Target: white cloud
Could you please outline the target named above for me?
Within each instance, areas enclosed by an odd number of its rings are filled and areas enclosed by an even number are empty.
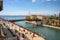
[[[32,0],[33,3],[37,1],[38,0]]]
[[[56,1],[58,0],[54,0],[52,1]]]
[[[40,1],[41,2],[45,2],[54,1],[58,1],[56,0],[32,0],[33,3]]]
[[[15,0],[13,1],[18,2],[20,0]]]
[[[4,11],[0,12],[0,15],[28,15],[28,11],[20,10],[18,11]]]
[[[52,1],[50,0],[45,0],[48,1]]]
[[[39,15],[52,15],[57,14],[57,16],[60,12],[59,10],[51,10],[53,11],[46,10],[34,11],[35,10],[31,11],[30,10],[30,14],[28,11],[24,10],[20,10],[16,11],[4,11],[0,12],[0,15],[30,15],[34,14]]]
[[[30,14],[42,15],[52,15],[57,14],[57,16],[60,12],[59,10],[51,10],[53,11],[46,10],[43,10],[39,11],[33,11],[29,14],[32,15]]]
[[[56,0],[45,0],[48,1],[58,1]]]

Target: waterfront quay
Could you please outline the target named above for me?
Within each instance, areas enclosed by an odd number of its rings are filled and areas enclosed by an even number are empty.
[[[43,26],[45,26],[58,29],[60,28],[60,17],[58,16],[59,17],[55,16],[51,16],[39,15],[28,15],[30,16],[26,16],[25,19],[31,19],[31,21],[27,20],[25,20],[26,23],[30,23],[38,26],[38,25]],[[32,20],[33,20],[33,21],[32,22]]]
[[[36,33],[23,27],[18,25],[16,25],[16,24],[6,20],[0,18],[0,26],[1,24],[0,29],[0,36],[3,36],[1,37],[3,38],[0,37],[0,39],[9,40],[46,40],[44,36],[43,38],[43,36]]]

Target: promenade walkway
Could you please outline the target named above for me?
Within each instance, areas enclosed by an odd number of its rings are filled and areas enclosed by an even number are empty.
[[[6,37],[6,38],[10,38],[13,37],[11,33],[7,28],[7,26],[6,28],[3,24],[3,31]]]
[[[9,28],[5,26],[7,25],[0,24],[2,25],[2,29],[5,36],[5,40],[29,40],[26,36],[26,38],[21,37],[23,36],[19,36],[18,39],[16,35],[15,38],[11,32],[12,31],[7,29]]]
[[[45,38],[38,34],[30,30],[26,29],[21,26],[15,24],[9,21],[3,20],[5,19],[0,19],[0,24],[1,22],[3,32],[5,36],[5,40],[45,40]],[[15,35],[17,36],[13,36],[13,34]]]

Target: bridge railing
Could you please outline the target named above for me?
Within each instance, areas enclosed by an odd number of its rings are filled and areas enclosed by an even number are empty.
[[[7,21],[3,19],[0,19],[0,23],[1,22],[9,28],[9,29],[14,30],[15,34],[16,32],[16,35],[20,37],[20,35],[24,38],[26,38],[30,40],[46,40],[45,37],[42,36],[32,31],[22,27],[23,26],[17,25],[14,23]]]

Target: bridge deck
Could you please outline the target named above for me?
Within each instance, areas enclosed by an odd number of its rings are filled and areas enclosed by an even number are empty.
[[[12,22],[23,21],[43,21],[40,19],[18,19],[14,20],[7,20]]]

